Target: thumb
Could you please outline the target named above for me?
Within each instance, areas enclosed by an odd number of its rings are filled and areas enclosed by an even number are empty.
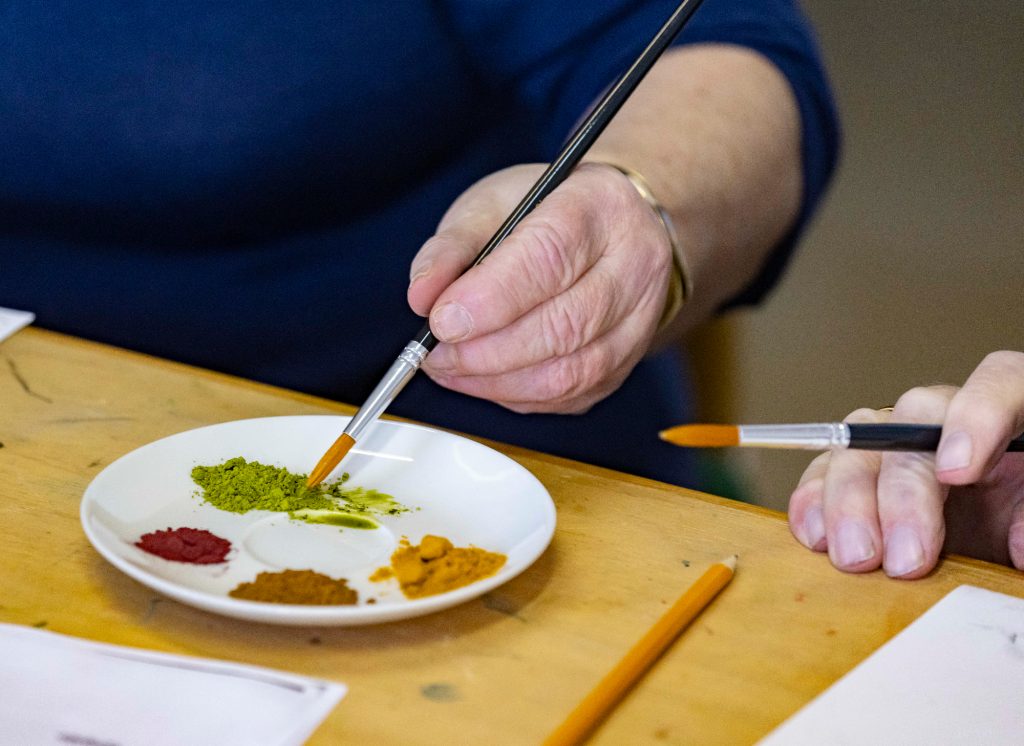
[[[936,457],[936,466],[940,481],[953,486],[975,483],[991,470],[1001,458],[1010,440],[1024,431],[1024,352],[1000,351],[989,354],[975,370],[949,404]]]

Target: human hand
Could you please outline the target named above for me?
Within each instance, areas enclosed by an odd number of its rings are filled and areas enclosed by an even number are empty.
[[[1005,453],[1008,442],[1024,430],[1024,353],[1004,351],[989,354],[960,388],[941,386],[914,388],[902,395],[891,412],[860,408],[846,418],[850,422],[943,423],[942,437],[936,453],[886,452],[839,450],[823,453],[810,463],[789,501],[789,524],[796,538],[814,551],[827,551],[834,566],[847,572],[866,572],[882,566],[889,576],[909,579],[921,577],[935,567],[941,549],[1024,568],[1024,453]]]
[[[516,412],[582,413],[618,388],[649,347],[665,305],[672,262],[669,240],[659,219],[622,173],[603,164],[587,163],[577,168],[556,190],[537,206],[484,262],[459,276],[541,174],[544,165],[513,166],[482,179],[460,196],[445,214],[435,235],[426,242],[412,262],[408,301],[414,312],[429,316],[431,329],[440,342],[427,358],[422,369],[441,386],[497,403]]]

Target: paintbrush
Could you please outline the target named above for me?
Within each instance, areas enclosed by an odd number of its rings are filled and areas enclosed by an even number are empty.
[[[838,448],[885,451],[936,451],[942,432],[942,425],[893,423],[833,423],[746,425],[694,424],[672,427],[658,433],[661,439],[679,446],[694,447],[725,447],[730,446],[822,450]],[[1006,451],[1024,451],[1024,435],[1010,441]]]
[[[701,4],[702,0],[683,0],[636,60],[609,89],[572,135],[563,149],[476,257],[468,269],[481,263],[513,230],[523,219],[569,175],[657,60]],[[315,466],[307,481],[308,486],[314,487],[333,471],[359,439],[368,426],[379,417],[413,376],[437,342],[427,323],[406,346],[340,436]]]

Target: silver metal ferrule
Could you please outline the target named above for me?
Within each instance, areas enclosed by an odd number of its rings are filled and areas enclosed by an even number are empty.
[[[824,450],[836,447],[846,448],[850,441],[850,429],[845,423],[830,423],[766,425],[739,425],[739,445],[750,446],[786,448],[798,448],[810,450]]]
[[[344,432],[358,442],[366,428],[380,416],[418,370],[429,350],[417,341],[410,341],[354,416]]]

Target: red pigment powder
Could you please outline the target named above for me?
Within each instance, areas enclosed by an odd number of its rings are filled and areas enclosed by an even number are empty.
[[[182,527],[175,529],[159,530],[142,535],[135,545],[145,551],[168,560],[198,564],[212,564],[224,562],[231,547],[230,541],[217,536],[206,530]]]

